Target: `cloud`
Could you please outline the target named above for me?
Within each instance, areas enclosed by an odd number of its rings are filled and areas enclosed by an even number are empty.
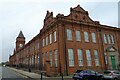
[[[76,7],[79,3],[81,7],[82,7],[89,12],[90,17],[94,20],[100,21],[100,23],[104,23],[110,25],[117,25],[116,21],[117,19],[117,11],[116,3],[92,2],[86,2],[88,3],[82,2],[74,2],[71,0],[69,0],[73,2],[64,2],[63,0],[59,2],[60,1],[54,1],[54,0],[51,2],[47,1],[49,2],[41,1],[41,2],[37,0],[28,0],[30,1],[24,0],[25,1],[21,0],[20,1],[16,0],[2,0],[2,4],[0,6],[0,16],[1,14],[0,23],[1,23],[0,26],[2,30],[0,32],[3,34],[0,34],[3,37],[0,37],[1,43],[2,44],[3,44],[2,48],[0,48],[2,52],[1,53],[3,57],[3,61],[4,61],[8,60],[9,54],[12,54],[15,47],[15,42],[16,38],[18,35],[20,30],[22,30],[24,35],[26,38],[26,43],[39,33],[40,30],[43,26],[43,21],[47,10],[52,11],[53,11],[54,16],[55,16],[59,13],[66,15],[68,15],[70,11],[70,7]]]

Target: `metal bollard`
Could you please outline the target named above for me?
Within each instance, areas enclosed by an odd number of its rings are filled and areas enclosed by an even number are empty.
[[[41,80],[42,80],[42,72],[41,74]]]

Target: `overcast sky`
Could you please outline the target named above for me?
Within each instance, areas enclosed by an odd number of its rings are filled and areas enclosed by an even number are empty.
[[[54,16],[54,17],[59,13],[66,15],[68,15],[70,12],[70,7],[76,7],[78,4],[87,11],[89,12],[89,16],[95,21],[100,21],[101,24],[109,25],[114,27],[118,27],[118,1],[120,0],[111,0],[107,1],[101,0],[100,1],[90,0],[93,2],[89,2],[89,0],[85,0],[87,1],[85,2],[82,0],[69,0],[69,2],[64,0],[57,1],[53,0],[48,2],[47,0],[42,1],[40,0],[20,0],[1,0],[0,3],[0,55],[0,60],[2,56],[2,61],[8,61],[9,55],[12,54],[15,47],[15,43],[16,39],[21,29],[22,30],[24,35],[26,38],[26,43],[39,33],[40,30],[43,26],[43,21],[45,17],[46,13],[47,10],[52,11]]]

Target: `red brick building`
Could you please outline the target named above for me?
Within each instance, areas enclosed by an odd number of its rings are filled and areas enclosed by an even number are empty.
[[[61,73],[65,75],[71,74],[75,72],[78,69],[92,69],[98,71],[104,70],[107,69],[120,69],[120,42],[119,44],[120,38],[120,28],[113,27],[105,25],[101,25],[98,21],[93,21],[89,16],[88,12],[86,11],[78,5],[78,6],[74,8],[70,8],[70,14],[66,16],[62,15],[64,14],[59,14],[55,17],[53,17],[53,12],[49,12],[48,10],[44,20],[44,24],[42,29],[41,29],[39,34],[38,34],[31,40],[26,44],[25,43],[25,38],[21,31],[16,40],[16,48],[13,55],[10,56],[9,61],[10,65],[25,67],[35,68],[41,70],[45,70],[49,76],[52,75],[57,75]]]

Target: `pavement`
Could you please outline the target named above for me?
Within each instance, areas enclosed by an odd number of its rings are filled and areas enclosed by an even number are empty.
[[[20,74],[29,78],[35,79],[36,78],[41,78],[41,75],[36,73],[30,72],[29,72],[22,70],[10,67],[6,67]],[[48,77],[42,76],[43,78],[47,78]]]
[[[32,79],[41,79],[41,75],[42,74],[33,73],[35,72],[30,72],[18,69],[10,67],[6,67],[22,75]],[[60,79],[61,80],[61,76],[59,77],[52,77],[42,76],[43,79],[44,77],[44,80],[46,79],[47,80],[49,79],[50,80],[59,80]],[[64,80],[69,80],[67,79],[71,80],[72,78],[72,76],[63,76],[64,78]],[[50,78],[51,78],[52,79],[50,79]]]

